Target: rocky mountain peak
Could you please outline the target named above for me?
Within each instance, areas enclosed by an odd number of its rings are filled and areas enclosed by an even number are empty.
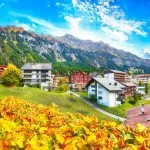
[[[150,60],[146,60],[128,52],[114,48],[103,42],[95,42],[88,40],[82,40],[75,37],[71,35],[67,34],[61,37],[54,37],[47,35],[38,35],[38,34],[26,31],[22,28],[17,27],[13,26],[7,27],[0,27],[0,43],[1,47],[0,48],[0,62],[12,62],[20,66],[25,63],[30,61],[39,62],[43,61],[50,62],[56,62],[75,63],[86,64],[86,66],[91,66],[97,68],[101,67],[105,68],[116,69],[124,71],[130,67],[134,67],[142,69],[146,72],[150,72]]]
[[[23,29],[25,28],[13,26],[7,26],[5,27],[0,27],[0,29],[4,32],[21,32],[21,33],[26,30]]]

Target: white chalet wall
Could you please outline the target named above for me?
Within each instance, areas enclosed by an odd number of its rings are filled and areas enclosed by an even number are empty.
[[[95,95],[96,94],[95,89],[96,91],[95,87],[92,86],[96,86],[94,81],[89,87],[88,85],[88,97],[90,97],[90,95]]]
[[[118,94],[115,92],[110,92],[98,83],[97,86],[97,102],[98,104],[102,104],[109,107],[114,107],[118,105],[116,101],[117,99]],[[102,99],[100,99],[101,96]]]

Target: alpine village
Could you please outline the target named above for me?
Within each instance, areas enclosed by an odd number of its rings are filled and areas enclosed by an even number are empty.
[[[88,41],[89,51],[85,46],[86,40],[81,40],[71,35],[66,35],[62,37],[55,37],[44,35],[39,35],[35,33],[27,31],[23,28],[12,26],[0,27],[0,150],[17,150],[21,149],[30,150],[54,150],[114,150],[146,150],[150,149],[150,61],[146,60],[135,55],[109,46],[101,42],[97,43],[92,41]],[[93,47],[93,53],[89,50]],[[105,48],[108,50],[106,53]]]

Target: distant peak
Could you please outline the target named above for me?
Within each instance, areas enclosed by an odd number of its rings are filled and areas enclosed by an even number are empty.
[[[0,29],[10,32],[21,32],[25,31],[24,28],[20,27],[12,26],[7,26],[5,27],[0,27]]]
[[[62,37],[72,38],[76,39],[78,38],[70,34],[66,34]]]

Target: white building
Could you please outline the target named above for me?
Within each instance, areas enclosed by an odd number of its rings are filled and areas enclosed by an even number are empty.
[[[109,107],[114,107],[120,104],[122,100],[120,95],[122,90],[123,90],[124,86],[118,82],[114,80],[107,78],[92,78],[88,83],[86,86],[88,89],[88,95],[90,98],[90,95],[95,95],[97,99],[97,103],[100,104],[102,104]]]
[[[145,95],[145,86],[137,86],[136,89],[137,94]]]
[[[52,81],[51,82],[52,78],[52,74],[51,73],[52,67],[51,63],[36,63],[34,64],[29,63],[25,64],[21,67],[23,80],[24,85],[29,85],[38,84],[44,87],[49,87]]]
[[[150,74],[137,74],[139,75],[135,75],[134,78],[136,83],[139,84],[139,82],[146,83],[150,82]]]

